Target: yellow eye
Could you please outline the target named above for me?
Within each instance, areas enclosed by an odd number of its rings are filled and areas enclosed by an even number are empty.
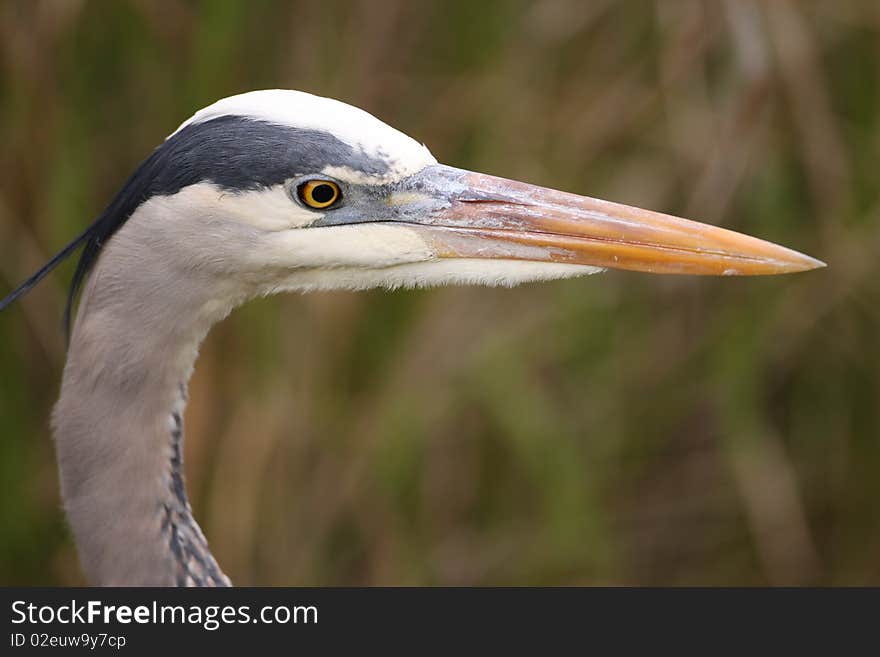
[[[298,196],[302,203],[312,208],[321,209],[329,207],[338,201],[341,197],[341,191],[339,187],[334,181],[316,179],[306,181],[298,186],[297,191]]]

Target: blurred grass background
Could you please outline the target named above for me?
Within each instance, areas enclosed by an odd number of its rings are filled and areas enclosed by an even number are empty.
[[[192,2],[180,0],[2,0],[0,12],[0,294],[15,286],[96,216],[137,163],[190,113],[220,97],[256,88],[294,87],[359,105],[425,143],[446,163],[695,218],[777,241],[830,262],[828,270],[781,278],[697,279],[619,273],[507,290],[457,288],[412,292],[329,293],[258,300],[239,310],[210,334],[197,365],[187,417],[186,474],[195,511],[221,564],[238,584],[880,584],[880,194],[880,5],[872,0],[806,1],[417,0]],[[70,264],[0,318],[0,584],[78,584],[83,582],[60,508],[48,415],[56,398],[65,351],[60,321]]]

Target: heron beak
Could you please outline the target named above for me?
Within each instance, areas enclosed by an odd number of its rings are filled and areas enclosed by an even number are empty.
[[[704,275],[761,275],[800,272],[826,266],[823,262],[781,246],[729,230],[659,213],[482,174],[436,165],[436,173],[445,180],[433,192],[445,192],[446,205],[418,223],[417,229],[440,257],[513,259],[564,263],[656,273]]]

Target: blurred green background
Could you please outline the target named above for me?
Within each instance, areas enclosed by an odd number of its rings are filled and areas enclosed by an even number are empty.
[[[256,88],[287,87],[328,95],[360,106],[425,143],[442,162],[695,218],[774,240],[828,261],[827,270],[778,278],[698,279],[620,273],[506,290],[474,288],[287,296],[251,302],[215,329],[202,348],[187,413],[186,474],[195,511],[222,566],[241,584],[647,584],[880,584],[880,131],[880,5],[872,0],[798,1],[363,0],[359,1],[4,0],[0,4],[0,294],[18,284],[96,216],[139,161],[186,117],[217,98]],[[48,418],[58,390],[65,349],[60,322],[70,262],[0,317],[0,584],[83,584],[62,514]]]

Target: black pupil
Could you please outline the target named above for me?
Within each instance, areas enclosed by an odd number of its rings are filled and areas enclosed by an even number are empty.
[[[336,193],[334,188],[328,184],[318,184],[312,190],[312,197],[314,201],[320,204],[328,203],[334,199]]]

